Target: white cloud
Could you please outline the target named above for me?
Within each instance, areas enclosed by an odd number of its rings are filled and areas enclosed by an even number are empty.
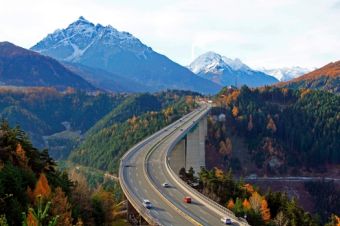
[[[117,29],[128,31],[159,52],[184,65],[189,64],[192,59],[202,53],[211,50],[232,58],[238,57],[251,66],[279,67],[297,65],[305,67],[318,67],[331,61],[339,60],[340,21],[339,0],[272,0],[211,0],[207,1],[199,0],[95,0],[63,0],[55,1],[33,0],[29,1],[21,0],[0,0],[0,17],[1,23],[0,40],[7,40],[24,47],[28,48],[57,28],[65,27],[81,15],[95,23],[110,24]]]

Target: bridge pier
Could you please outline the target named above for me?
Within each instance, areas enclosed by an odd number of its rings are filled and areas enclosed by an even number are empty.
[[[175,147],[172,152],[170,156],[170,165],[173,170],[178,174],[180,169],[184,167],[188,171],[191,166],[194,170],[196,175],[201,171],[201,167],[205,167],[205,144],[207,133],[207,118],[203,117],[186,135]]]

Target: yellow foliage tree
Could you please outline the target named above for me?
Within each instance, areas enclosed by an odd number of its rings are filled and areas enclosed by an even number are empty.
[[[26,218],[27,226],[38,226],[38,221],[34,216],[30,210]]]
[[[58,218],[57,225],[60,226],[72,226],[72,215],[71,217],[72,211],[71,206],[69,203],[67,198],[65,194],[60,187],[57,187],[54,194],[53,195],[51,201],[51,211],[52,215],[56,216],[60,216]]]
[[[215,175],[216,177],[221,179],[221,177],[222,179],[224,175],[223,170],[219,169],[220,168],[215,167]]]
[[[235,117],[237,117],[239,113],[239,111],[238,107],[234,106],[232,110],[232,115]]]
[[[16,152],[15,152],[17,157],[19,161],[19,164],[24,167],[26,167],[28,162],[26,155],[26,153],[24,149],[23,149],[21,144],[19,143],[16,148]]]
[[[224,157],[227,153],[227,149],[226,145],[224,141],[221,141],[219,144],[219,153],[223,155]]]
[[[310,89],[303,89],[301,92],[300,97],[302,98],[306,95],[312,92],[311,91]]]
[[[232,198],[228,201],[227,206],[227,208],[231,210],[233,209],[235,204]]]
[[[268,206],[268,204],[266,200],[266,199],[263,198],[261,202],[261,206],[260,210],[262,218],[265,222],[269,222],[269,221],[271,218],[270,214],[270,210]]]
[[[259,212],[261,208],[262,203],[262,199],[263,199],[261,195],[258,194],[258,192],[254,192],[249,199],[249,201],[253,210],[256,212]]]
[[[277,129],[275,124],[274,121],[271,116],[268,116],[269,120],[268,119],[267,127],[266,128],[270,130],[274,133],[275,133]]]
[[[255,190],[254,189],[252,185],[250,184],[245,184],[244,187],[246,191],[250,193],[254,193]]]
[[[51,189],[48,183],[48,181],[44,173],[41,173],[39,177],[38,181],[35,188],[33,192],[35,198],[39,195],[40,195],[44,198],[48,198],[49,197],[51,193]]]
[[[231,97],[233,101],[236,101],[237,100],[240,93],[240,91],[239,90],[235,90],[231,93]]]

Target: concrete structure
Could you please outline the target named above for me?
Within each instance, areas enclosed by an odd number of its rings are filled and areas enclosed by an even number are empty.
[[[246,225],[246,223],[239,220],[231,211],[211,200],[191,187],[179,178],[170,165],[170,160],[178,168],[182,165],[187,165],[194,164],[196,168],[205,165],[204,145],[206,132],[206,116],[210,109],[210,105],[202,105],[200,108],[183,117],[179,120],[157,132],[134,146],[122,157],[119,170],[119,181],[123,191],[128,201],[128,219],[134,225],[142,225],[147,223],[150,225],[179,225],[212,226],[221,225],[220,220],[221,216],[226,216],[234,221],[234,225]],[[183,197],[190,196],[194,200],[193,205],[189,205],[183,204]],[[142,203],[145,198],[151,201],[153,207],[149,209],[145,208]],[[162,184],[166,182],[171,187],[163,187]],[[192,144],[196,148],[191,148]],[[171,154],[175,148],[175,153]]]
[[[172,169],[178,174],[180,169],[184,167],[188,171],[192,166],[196,174],[200,172],[201,167],[205,167],[205,142],[207,134],[207,118],[203,117],[196,125],[187,132],[183,138],[174,148],[170,155],[169,161]]]

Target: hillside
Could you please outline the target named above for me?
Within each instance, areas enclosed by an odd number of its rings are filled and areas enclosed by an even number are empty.
[[[14,45],[8,42],[0,42],[0,85],[21,86],[37,86],[54,87],[60,90],[65,90],[70,87],[82,90],[91,91],[97,90],[93,86],[76,74],[67,69],[57,61],[49,57],[43,56],[37,53]]]
[[[289,88],[298,89],[304,88],[311,89],[323,90],[335,93],[340,93],[340,61],[336,61],[328,64],[321,68],[313,71],[302,76],[294,79],[287,82],[281,82],[276,85],[280,87],[285,87]]]
[[[223,108],[217,108],[212,111],[215,118],[209,121],[209,146],[225,158],[220,163],[228,168],[231,163],[239,162],[235,169],[245,174],[257,172],[261,175],[305,175],[321,173],[326,171],[332,165],[336,166],[340,164],[340,144],[339,140],[340,134],[340,96],[325,92],[306,90],[291,90],[284,88],[273,88],[269,87],[251,90],[245,86],[239,90],[224,89],[216,98],[216,102]],[[220,121],[218,118],[220,114],[224,115]],[[250,156],[250,160],[246,161],[245,156]],[[244,150],[244,155],[237,152]],[[248,172],[244,170],[248,167]]]
[[[65,67],[83,78],[90,83],[96,87],[100,87],[102,90],[110,92],[119,93],[137,93],[155,91],[153,88],[134,81],[128,78],[123,77],[106,71],[101,69],[85,66],[81,64],[77,63],[62,62]]]
[[[23,130],[27,132],[32,140],[34,145],[40,148],[49,148],[52,156],[57,159],[63,158],[67,157],[68,153],[80,140],[83,134],[105,115],[121,103],[126,97],[122,95],[111,96],[106,94],[90,95],[83,92],[73,92],[61,93],[52,88],[34,88],[18,89],[0,88],[0,118],[8,120],[11,126],[20,125]]]
[[[94,68],[98,68],[119,76],[129,79],[146,86],[153,90],[179,89],[196,91],[206,93],[215,93],[219,91],[220,86],[197,76],[186,68],[174,62],[165,56],[154,51],[128,32],[121,32],[109,25],[108,26],[96,25],[82,17],[72,23],[66,29],[59,29],[46,37],[35,45],[31,49],[44,55],[50,56],[62,61],[77,63]],[[99,72],[98,79],[103,79]]]
[[[0,125],[0,195],[1,199],[0,206],[0,224],[4,226],[13,225],[52,225],[61,226],[84,225],[88,226],[97,225],[115,225],[114,221],[121,218],[121,215],[117,215],[122,209],[119,204],[122,200],[117,198],[118,190],[111,184],[105,183],[93,190],[89,188],[84,177],[76,171],[62,172],[57,169],[57,164],[50,157],[47,150],[41,151],[32,146],[31,142],[20,128],[12,128],[8,126],[7,122],[2,121]]]
[[[147,94],[143,94],[133,97],[127,99],[120,105],[97,122],[88,132],[85,136],[84,140],[71,154],[69,158],[72,162],[79,164],[88,166],[115,173],[118,167],[118,162],[121,156],[131,147],[146,137],[157,131],[187,113],[195,107],[195,103],[192,98],[198,94],[178,91],[155,93],[154,95]]]

